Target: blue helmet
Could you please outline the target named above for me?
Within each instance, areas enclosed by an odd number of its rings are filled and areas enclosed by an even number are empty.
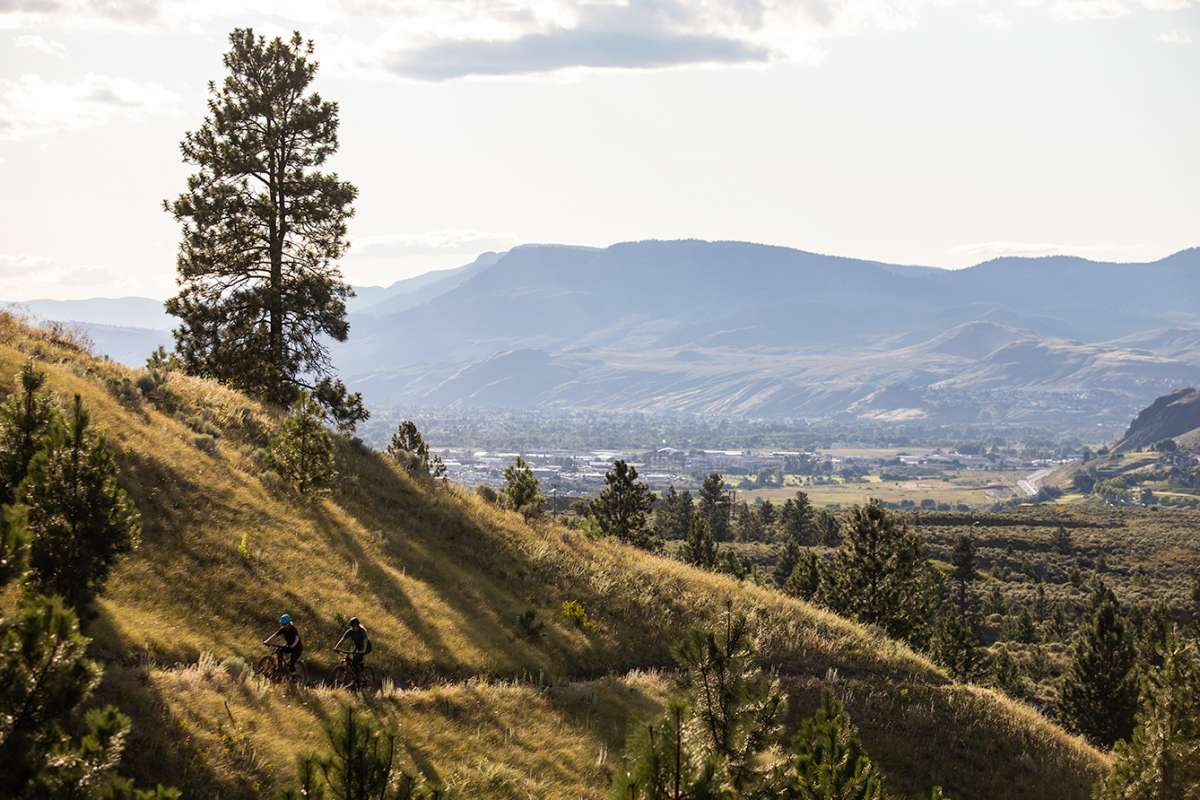
[[[280,617],[279,622],[282,626],[290,623],[291,619],[290,615],[285,613]]]

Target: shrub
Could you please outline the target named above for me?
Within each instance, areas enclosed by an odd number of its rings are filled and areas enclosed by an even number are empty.
[[[486,485],[480,485],[475,490],[476,494],[484,501],[494,506],[499,502],[500,496],[494,488]]]
[[[106,388],[121,404],[131,408],[137,408],[143,400],[142,394],[136,385],[128,378],[118,378],[109,376],[105,381]]]
[[[538,620],[535,609],[530,608],[518,615],[517,620],[518,627],[523,635],[528,638],[537,638],[541,636],[544,630],[545,623]]]
[[[562,603],[562,614],[568,621],[578,629],[586,632],[595,630],[597,626],[594,620],[589,617],[583,604],[577,600],[569,600]]]
[[[209,434],[201,433],[203,434],[196,434],[193,438],[193,443],[196,447],[210,456],[214,456],[218,455],[216,438]]]

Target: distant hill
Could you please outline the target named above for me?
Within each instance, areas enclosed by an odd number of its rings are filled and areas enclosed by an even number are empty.
[[[1182,385],[1200,385],[1200,248],[1188,249],[1149,264],[1119,264],[1063,256],[995,259],[960,271],[891,264],[749,243],[685,240],[630,242],[603,248],[535,244],[483,255],[470,264],[397,282],[388,287],[361,287],[350,305],[350,340],[332,347],[337,368],[376,410],[424,408],[586,409],[949,423],[1028,423],[1054,428],[1120,429],[1141,407]],[[43,318],[166,330],[171,324],[155,300],[130,299],[29,304]],[[134,365],[144,358],[133,339],[102,332],[96,338],[121,349],[113,356]],[[144,354],[158,344],[158,335],[146,335]]]
[[[1187,437],[1190,441],[1195,439],[1200,428],[1200,390],[1193,388],[1185,388],[1159,398],[1137,415],[1122,438],[1114,447],[1115,452],[1125,452],[1144,448],[1168,438]]]

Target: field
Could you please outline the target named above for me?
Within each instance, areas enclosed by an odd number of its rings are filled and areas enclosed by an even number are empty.
[[[806,492],[813,503],[820,506],[847,506],[862,503],[871,498],[891,503],[900,503],[906,500],[917,504],[927,499],[952,505],[965,504],[972,507],[988,506],[1022,494],[1016,483],[1028,475],[1026,471],[957,470],[946,470],[942,476],[904,480],[882,480],[878,473],[870,474],[860,481],[847,481],[837,478],[830,482],[790,481],[788,486],[763,489],[742,489],[737,492],[738,499],[750,502],[760,498],[779,504],[794,496],[797,489]]]

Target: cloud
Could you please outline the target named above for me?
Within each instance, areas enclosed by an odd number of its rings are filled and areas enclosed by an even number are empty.
[[[35,75],[24,75],[15,80],[0,79],[0,140],[14,141],[39,138],[65,131],[80,130],[100,126],[116,118],[140,118],[152,114],[173,113],[179,108],[180,98],[175,93],[150,80],[145,82],[94,74],[89,74],[74,82],[49,81]]]
[[[1077,21],[1114,19],[1128,15],[1131,11],[1127,5],[1119,0],[1056,0],[1049,5],[1050,13],[1054,16],[1066,20]]]
[[[1184,46],[1193,44],[1193,39],[1189,33],[1177,30],[1173,30],[1168,32],[1159,34],[1155,39],[1160,43],[1173,46]]]
[[[350,255],[357,258],[381,258],[410,256],[475,255],[489,250],[496,251],[509,250],[521,241],[511,234],[482,232],[473,230],[441,230],[421,233],[402,233],[362,237],[354,241]]]
[[[58,42],[49,40],[39,35],[33,34],[26,34],[17,37],[15,41],[15,47],[19,49],[25,49],[34,50],[49,55],[62,58],[66,53],[66,49],[64,45]]]
[[[1008,16],[1002,11],[998,10],[993,10],[979,14],[978,18],[982,24],[988,27],[994,28],[998,30],[1007,30],[1012,28],[1012,23]]]
[[[0,253],[0,278],[29,276],[51,267],[53,263],[52,259],[28,254],[6,254]]]

